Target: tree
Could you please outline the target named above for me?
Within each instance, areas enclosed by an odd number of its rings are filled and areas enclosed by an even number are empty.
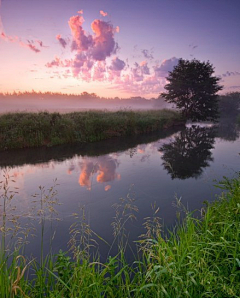
[[[208,120],[213,121],[218,117],[218,97],[217,92],[223,88],[218,83],[220,78],[213,76],[214,69],[210,62],[201,62],[195,59],[191,60],[192,61],[180,59],[177,66],[176,65],[171,73],[170,71],[167,80],[170,82],[164,87],[168,92],[160,95],[165,98],[165,101],[175,104],[181,111],[184,118],[196,121]]]

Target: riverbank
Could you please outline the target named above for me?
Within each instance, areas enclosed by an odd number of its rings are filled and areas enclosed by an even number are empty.
[[[51,146],[63,144],[92,142],[121,136],[141,134],[161,130],[172,127],[176,125],[184,125],[185,123],[181,118],[180,113],[170,110],[155,110],[151,111],[119,111],[115,112],[103,111],[91,111],[70,113],[66,114],[42,112],[36,113],[13,113],[5,114],[0,116],[0,150],[6,150],[18,148],[25,148],[45,146]]]
[[[236,178],[231,180],[225,179],[218,185],[224,192],[212,203],[207,203],[198,213],[199,220],[194,214],[185,211],[185,219],[181,224],[177,225],[172,233],[167,236],[162,234],[159,220],[156,209],[153,216],[148,218],[145,223],[146,233],[142,235],[138,243],[139,254],[131,265],[125,261],[124,253],[125,245],[123,226],[115,227],[116,236],[119,242],[119,253],[109,258],[103,265],[97,257],[93,260],[89,253],[91,243],[91,229],[84,220],[78,230],[72,227],[73,235],[79,235],[80,242],[75,242],[76,238],[72,237],[71,243],[75,259],[71,260],[68,254],[61,252],[56,256],[49,255],[38,263],[34,260],[26,260],[17,249],[8,256],[1,250],[0,259],[0,297],[7,297],[157,297],[239,297],[240,289],[240,245],[239,241],[240,209],[240,175]],[[116,222],[121,223],[120,218],[116,218]]]

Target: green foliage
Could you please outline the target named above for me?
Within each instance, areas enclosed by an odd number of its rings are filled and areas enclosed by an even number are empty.
[[[195,59],[191,60],[192,61],[180,59],[178,65],[174,67],[173,71],[169,73],[167,80],[170,82],[164,87],[168,92],[160,95],[163,96],[167,102],[175,104],[177,108],[181,110],[183,116],[187,119],[191,119],[192,121],[207,120],[214,121],[218,116],[218,103],[217,92],[223,88],[218,84],[220,78],[213,76],[214,69],[210,62],[201,62]]]
[[[179,199],[176,204],[185,212],[185,218],[183,222],[178,224],[169,236],[162,236],[161,226],[158,216],[158,209],[153,208],[153,216],[146,219],[145,226],[146,232],[138,243],[140,251],[139,255],[131,265],[127,263],[124,256],[124,246],[120,245],[118,254],[107,259],[105,263],[100,263],[98,258],[94,259],[88,254],[76,254],[77,257],[73,260],[65,253],[61,251],[55,256],[50,255],[44,259],[43,264],[39,265],[34,258],[30,263],[16,251],[0,260],[0,294],[1,298],[26,297],[38,298],[43,297],[120,297],[156,298],[177,297],[181,298],[194,297],[240,298],[240,244],[239,240],[240,222],[240,175],[236,178],[231,180],[226,178],[217,185],[225,192],[213,203],[206,203],[197,218],[194,213],[189,213],[181,204]],[[135,207],[128,199],[122,205],[116,206],[115,230],[117,234],[124,232],[123,220],[118,216],[128,214],[130,204],[130,211],[134,211]],[[83,226],[85,232],[87,226]]]
[[[138,134],[160,130],[164,128],[173,126],[174,124],[182,121],[180,114],[169,110],[158,110],[154,111],[119,111],[115,112],[99,111],[76,112],[67,114],[51,113],[46,112],[34,113],[16,113],[0,115],[0,150],[5,150],[17,148],[21,148],[43,146],[51,146],[70,143],[83,142],[92,142],[107,139],[112,137]]]

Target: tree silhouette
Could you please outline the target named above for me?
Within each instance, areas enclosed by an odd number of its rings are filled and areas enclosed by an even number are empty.
[[[218,116],[218,99],[217,92],[222,89],[222,86],[218,85],[220,78],[215,77],[213,76],[214,70],[212,65],[208,62],[201,62],[195,59],[191,60],[192,61],[180,59],[177,66],[176,65],[171,73],[170,71],[167,80],[170,82],[164,87],[167,91],[167,93],[162,93],[161,96],[164,97],[167,102],[175,104],[181,111],[184,118],[194,121],[211,120],[209,121],[215,120]]]
[[[181,131],[179,135],[175,137],[174,141],[168,144],[165,144],[158,150],[163,153],[162,158],[164,167],[168,172],[171,176],[172,179],[178,178],[179,179],[185,179],[193,177],[196,178],[201,175],[205,167],[209,166],[209,162],[213,161],[211,150],[213,147],[215,134],[215,130],[212,128],[201,127],[197,126],[190,127],[192,128],[187,128],[183,131]]]

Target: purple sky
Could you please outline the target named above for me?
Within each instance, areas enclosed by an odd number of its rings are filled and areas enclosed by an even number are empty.
[[[156,96],[163,91],[163,87],[166,83],[166,75],[176,64],[179,58],[188,59],[196,58],[202,61],[210,61],[214,66],[216,75],[221,76],[224,87],[223,92],[240,91],[240,0],[234,0],[130,0],[0,0],[0,11],[1,15],[0,26],[0,92],[25,91],[48,91],[68,93],[94,92],[102,96],[118,96],[122,97],[139,95],[147,97]]]

